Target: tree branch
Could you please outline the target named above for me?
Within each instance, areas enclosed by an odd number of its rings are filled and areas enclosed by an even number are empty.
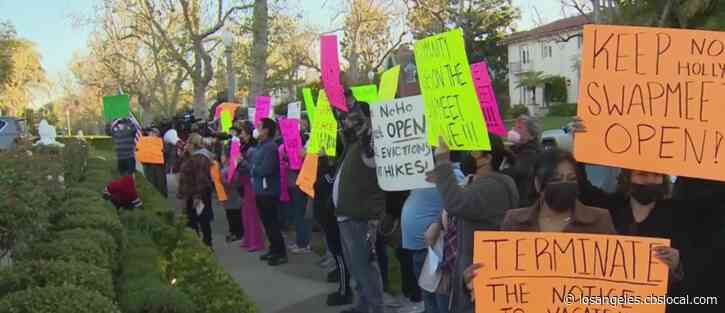
[[[380,68],[385,60],[393,51],[399,47],[403,40],[404,36],[408,34],[407,30],[400,35],[397,42],[393,44],[393,46],[385,52],[385,53],[378,62],[372,69],[372,71],[377,72],[378,68]]]

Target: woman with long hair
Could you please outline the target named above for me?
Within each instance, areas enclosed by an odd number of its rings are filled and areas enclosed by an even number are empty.
[[[260,251],[265,249],[265,239],[262,230],[261,222],[258,209],[256,205],[256,198],[251,181],[249,171],[249,162],[257,143],[253,136],[253,128],[252,124],[248,122],[244,122],[240,127],[240,138],[241,142],[239,166],[239,176],[241,181],[242,197],[242,220],[244,232],[244,238],[240,246],[250,252]]]

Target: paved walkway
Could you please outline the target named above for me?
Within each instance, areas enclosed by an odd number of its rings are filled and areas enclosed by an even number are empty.
[[[264,252],[249,253],[239,247],[239,243],[226,243],[224,239],[228,229],[225,213],[221,204],[214,202],[215,218],[212,225],[214,250],[218,260],[228,273],[234,278],[257,305],[260,313],[338,313],[347,307],[326,307],[326,295],[333,292],[337,289],[337,283],[327,283],[325,270],[314,265],[320,258],[315,254],[296,255],[289,253],[289,264],[272,267],[259,260],[259,256]],[[169,180],[169,199],[175,199],[175,184]],[[313,238],[319,237],[317,233],[313,233]]]
[[[262,252],[256,253],[249,253],[239,247],[239,243],[225,243],[224,238],[228,229],[224,210],[217,205],[213,226],[214,249],[220,263],[233,277],[258,306],[260,313],[329,313],[342,311],[345,307],[326,307],[326,295],[336,290],[337,284],[326,283],[325,279],[326,275],[325,270],[318,267],[314,264],[319,258],[316,254],[296,255],[289,253],[289,264],[272,267],[258,259]]]

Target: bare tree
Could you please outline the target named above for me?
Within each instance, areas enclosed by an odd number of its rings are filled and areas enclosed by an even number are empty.
[[[248,103],[253,104],[257,96],[266,94],[266,89],[265,82],[267,78],[267,60],[268,38],[268,21],[269,17],[267,0],[255,0],[255,4],[253,18],[253,44],[251,53],[251,57],[253,64],[252,76]]]

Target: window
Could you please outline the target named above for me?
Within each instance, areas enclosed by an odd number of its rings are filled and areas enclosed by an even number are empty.
[[[530,56],[527,48],[523,48],[521,51],[521,56],[522,62],[523,64],[527,64],[530,63]]]
[[[542,46],[542,58],[551,58],[553,55],[553,50],[552,46],[547,45],[543,45],[545,46]]]
[[[417,80],[417,69],[416,65],[411,62],[406,65],[404,69],[407,84],[408,83],[415,83]]]

